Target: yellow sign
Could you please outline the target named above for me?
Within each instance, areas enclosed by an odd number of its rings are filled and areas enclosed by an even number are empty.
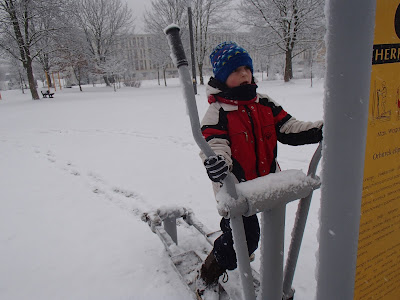
[[[400,0],[377,0],[374,43],[372,55],[372,66],[368,124],[361,215],[357,259],[354,299],[360,300],[371,299],[396,300],[400,299]]]

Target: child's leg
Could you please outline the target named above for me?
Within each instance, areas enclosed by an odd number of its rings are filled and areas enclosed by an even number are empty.
[[[231,270],[235,269],[237,266],[236,254],[234,250],[233,245],[232,231],[230,227],[230,219],[222,219],[220,225],[223,233],[214,243],[214,247],[213,252],[216,259],[221,268]],[[248,217],[243,217],[244,226],[249,254],[250,255],[257,249],[260,237],[260,229],[258,219],[256,215]]]

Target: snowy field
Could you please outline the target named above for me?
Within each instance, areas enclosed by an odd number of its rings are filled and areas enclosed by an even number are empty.
[[[100,87],[84,87],[84,93],[75,88],[57,91],[54,99],[31,100],[29,93],[23,94],[19,91],[1,91],[0,107],[0,299],[12,300],[33,299],[97,299],[192,299],[174,271],[159,239],[140,218],[142,213],[159,207],[172,205],[189,207],[207,227],[217,230],[220,221],[210,183],[198,154],[199,150],[192,137],[181,89],[177,80],[170,79],[166,88],[153,81],[143,82],[141,88],[124,88],[114,92],[112,88]],[[323,81],[314,80],[314,88],[310,88],[310,80],[296,80],[286,84],[281,81],[259,81],[259,92],[267,93],[297,119],[313,121],[323,118]],[[320,193],[315,191],[294,281],[295,300],[309,300],[314,298],[316,286],[315,278],[318,220]],[[302,169],[305,173],[316,145],[294,147],[278,145],[278,161],[283,169]],[[286,246],[288,245],[297,203],[287,205]],[[205,94],[205,88],[200,86],[197,98],[199,113],[203,115],[208,105]],[[253,268],[259,268],[259,250],[257,250]]]

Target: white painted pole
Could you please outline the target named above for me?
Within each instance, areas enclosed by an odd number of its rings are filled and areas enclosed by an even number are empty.
[[[299,202],[298,209],[297,209],[295,221],[291,237],[292,237],[289,249],[284,272],[283,291],[284,296],[288,299],[293,296],[292,284],[299,255],[305,229],[313,192],[312,191],[309,195],[303,198]],[[321,151],[322,147],[321,143],[320,143],[311,160],[308,171],[307,175],[315,178],[317,168],[322,155]]]
[[[316,299],[333,300],[353,300],[361,203],[368,110],[376,0],[327,0],[326,4],[327,22],[327,64],[324,109],[325,115],[323,149],[323,157],[319,249],[319,260],[317,278],[317,292]]]
[[[262,228],[261,251],[261,295],[260,299],[277,300],[282,300],[283,280],[283,264],[284,244],[285,222],[286,204],[281,204],[272,210],[263,212],[261,220]]]

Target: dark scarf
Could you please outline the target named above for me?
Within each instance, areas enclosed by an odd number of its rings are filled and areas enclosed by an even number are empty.
[[[229,88],[224,84],[212,77],[211,77],[208,84],[212,87],[221,91],[216,94],[209,96],[208,101],[210,104],[217,101],[223,103],[234,105],[244,105],[256,102],[257,96],[257,91],[256,93],[257,86],[254,82],[254,77],[251,84],[244,85],[232,88]]]

